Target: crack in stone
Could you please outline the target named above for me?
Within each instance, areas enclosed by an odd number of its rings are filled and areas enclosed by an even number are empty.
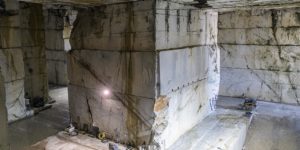
[[[86,97],[86,101],[88,109],[88,112],[90,115],[92,125],[94,123],[92,111],[90,106],[88,97]]]
[[[282,58],[282,51],[281,47],[279,43],[279,41],[276,34],[277,33],[277,29],[278,17],[279,19],[278,14],[276,10],[271,10],[272,24],[272,33],[276,43],[278,49],[278,53],[280,60],[285,60],[283,56]]]
[[[296,98],[296,101],[299,106],[300,102],[298,98],[298,95],[296,86],[292,84],[292,81],[290,75],[287,75],[289,82],[292,88],[292,92],[293,91]]]
[[[250,69],[248,65],[247,66],[247,67],[251,72],[252,73],[258,78],[261,80],[262,84],[264,84],[276,95],[279,99],[279,101],[282,101],[282,95],[277,94],[277,92],[268,84],[267,84],[265,80],[264,80],[256,73],[251,69]],[[245,58],[246,64],[248,64],[248,60],[246,59]]]
[[[251,72],[252,73],[258,78],[262,81],[262,83],[266,85],[275,95],[276,96],[278,97],[280,102],[282,101],[282,95],[280,95],[273,89],[271,85],[267,84],[265,80],[264,80],[256,73],[251,69],[249,69]]]
[[[147,126],[150,128],[152,127],[152,124],[147,122],[147,119],[146,119],[140,114],[137,109],[133,107],[129,107],[128,102],[124,101],[116,92],[114,95],[117,99],[119,101],[123,104],[122,105],[126,107],[128,111],[132,113],[141,121]],[[78,58],[76,58],[75,54],[68,54],[72,57],[77,61],[79,65],[80,65],[86,70],[99,82],[105,86],[109,85],[108,84],[99,78],[98,77],[95,72],[90,66],[90,65],[83,61]],[[129,99],[129,100],[132,98],[128,98],[128,97],[124,99]]]

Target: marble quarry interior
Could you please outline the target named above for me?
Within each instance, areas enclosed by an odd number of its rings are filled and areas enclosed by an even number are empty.
[[[300,105],[299,90],[299,53],[298,51],[300,42],[299,40],[300,22],[300,9],[296,8],[291,8],[287,9],[282,9],[278,10],[274,9],[263,10],[263,9],[252,10],[232,12],[226,12],[219,15],[219,34],[218,38],[221,54],[221,74],[220,95],[232,97],[248,97],[266,101],[296,105]]]
[[[152,150],[300,150],[300,0],[254,0],[250,1],[238,0],[0,0],[0,150],[116,150],[123,149]]]

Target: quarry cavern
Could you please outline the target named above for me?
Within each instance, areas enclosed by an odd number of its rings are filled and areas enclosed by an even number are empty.
[[[0,150],[300,150],[300,0],[0,0]]]

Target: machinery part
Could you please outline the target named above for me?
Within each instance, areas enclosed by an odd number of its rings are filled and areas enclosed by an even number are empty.
[[[102,132],[98,134],[98,139],[103,140],[106,138],[106,133],[104,132]]]
[[[255,99],[252,99],[249,98],[245,99],[245,100],[243,104],[242,108],[247,111],[252,111],[257,105],[257,103]]]

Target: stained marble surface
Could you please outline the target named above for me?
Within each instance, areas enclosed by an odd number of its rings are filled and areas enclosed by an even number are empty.
[[[245,11],[228,12],[219,15],[219,40],[221,51],[221,74],[220,95],[235,97],[249,97],[256,98],[261,100],[298,105],[300,104],[299,76],[300,64],[299,40],[300,22],[296,16],[299,9],[262,10]]]

